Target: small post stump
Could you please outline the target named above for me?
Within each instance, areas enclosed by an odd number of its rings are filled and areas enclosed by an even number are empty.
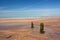
[[[44,33],[44,23],[40,23],[40,33]]]
[[[31,24],[31,28],[34,28],[34,25],[32,21]]]

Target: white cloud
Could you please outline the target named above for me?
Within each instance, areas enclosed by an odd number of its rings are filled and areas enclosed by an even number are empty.
[[[45,12],[43,11],[48,11],[46,12],[51,11],[59,11],[60,9],[59,7],[59,9],[58,8],[54,9],[34,9],[22,10],[17,9],[19,10],[0,10],[0,12],[34,12],[35,11],[36,12],[41,11]]]
[[[0,11],[1,10],[5,8],[7,7],[0,7]]]
[[[6,10],[0,11],[0,13],[7,13],[5,14],[9,13],[10,15],[10,13],[15,14],[21,14],[26,15],[39,16],[59,16],[60,14],[60,7],[59,9],[57,8],[53,9],[35,9],[23,10]]]

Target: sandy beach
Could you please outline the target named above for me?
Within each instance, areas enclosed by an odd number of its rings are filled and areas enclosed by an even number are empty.
[[[40,19],[0,19],[0,40],[60,40],[60,18],[42,18]],[[39,26],[41,22],[43,22],[45,26],[44,25],[44,29],[45,33],[43,34],[40,33],[39,30],[40,27]],[[31,29],[31,22],[35,23],[34,24],[34,29]]]

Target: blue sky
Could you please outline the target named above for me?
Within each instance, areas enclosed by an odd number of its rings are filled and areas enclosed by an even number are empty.
[[[25,18],[32,17],[36,17],[49,16],[60,16],[60,0],[0,0],[0,18]]]

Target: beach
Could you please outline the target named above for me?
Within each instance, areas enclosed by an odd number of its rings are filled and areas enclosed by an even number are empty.
[[[42,18],[40,19],[0,19],[0,40],[60,40],[60,18]],[[44,25],[44,29],[45,33],[43,34],[41,34],[39,30],[40,26],[40,22],[41,24],[43,21]],[[31,22],[33,22],[34,26],[33,30],[32,28],[31,30]]]

